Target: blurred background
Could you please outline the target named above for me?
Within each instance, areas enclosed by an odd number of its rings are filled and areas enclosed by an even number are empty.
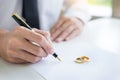
[[[120,54],[120,0],[86,0],[85,4],[86,4],[87,7],[83,9],[85,10],[91,14],[92,15],[92,19],[95,19],[89,23],[88,22],[88,26],[84,32],[86,36],[87,37],[83,36],[85,41],[94,44],[103,49],[111,52],[118,53]]]
[[[87,10],[86,8],[87,12],[89,12],[93,17],[93,19],[101,17],[115,17],[120,18],[120,13],[119,15],[120,11],[120,0],[86,0],[87,6]]]
[[[88,11],[92,16],[99,17],[108,17],[112,16],[112,0],[89,0],[87,1],[88,7]]]

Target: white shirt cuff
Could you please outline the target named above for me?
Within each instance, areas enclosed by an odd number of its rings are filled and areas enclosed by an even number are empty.
[[[76,17],[83,21],[84,25],[85,24],[91,19],[91,17],[87,12],[80,10],[82,11],[78,10],[68,9],[65,13],[64,15],[68,17]]]

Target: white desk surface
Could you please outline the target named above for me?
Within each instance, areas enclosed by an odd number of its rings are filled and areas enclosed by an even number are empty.
[[[48,80],[67,80],[65,79],[74,80],[120,80],[120,35],[120,20],[116,19],[97,19],[99,20],[92,21],[87,24],[89,25],[86,25],[82,34],[78,37],[70,41],[61,43],[59,44],[54,44],[56,52],[57,52],[62,59],[62,62],[60,62],[53,58],[53,56],[50,56],[42,60],[41,62],[34,64],[26,65],[29,66],[33,69],[38,73],[42,75]],[[83,64],[76,64],[74,61],[75,58],[82,55],[89,56],[90,58],[90,62]],[[2,74],[1,72],[0,70],[0,74]],[[4,64],[6,64],[5,62]],[[5,80],[7,80],[6,78]],[[9,78],[8,80],[10,80]],[[16,78],[15,80],[17,80]]]
[[[62,62],[58,62],[51,56],[45,59],[41,62],[37,64],[32,65],[33,68],[44,76],[49,80],[67,80],[65,79],[74,80],[96,80],[120,80],[120,53],[120,20],[116,19],[111,19],[107,18],[109,19],[100,19],[93,21],[89,22],[88,25],[86,25],[84,30],[82,34],[78,37],[70,41],[57,44],[54,45],[55,47],[56,52],[60,55],[63,61]],[[74,59],[79,56],[83,56],[81,55],[86,55],[90,57],[90,62],[82,65],[74,63]]]
[[[89,22],[85,28],[81,37],[82,40],[93,45],[108,51],[120,54],[120,19],[108,18],[101,18],[103,19],[99,19]]]

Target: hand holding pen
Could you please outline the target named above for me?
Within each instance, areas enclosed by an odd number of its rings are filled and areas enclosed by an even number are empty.
[[[36,29],[32,29],[35,31],[31,31],[30,29],[23,27],[23,25],[19,26],[14,26],[15,28],[13,30],[9,31],[5,30],[1,30],[0,41],[0,46],[1,44],[0,49],[1,49],[0,52],[0,57],[9,62],[14,63],[35,63],[39,61],[44,57],[48,56],[48,54],[52,54],[56,59],[58,57],[55,53],[53,54],[54,51],[50,41],[49,40],[49,34],[45,31],[38,30]],[[39,46],[33,44],[32,42],[34,42],[38,44]]]
[[[6,31],[1,39],[2,43],[1,41],[1,47],[0,56],[5,60],[9,62],[16,63],[35,63],[39,61],[44,57],[48,56],[48,54],[53,53],[53,48],[52,46],[47,39],[40,34],[39,31],[35,30],[35,32],[32,31],[22,26],[19,26],[17,27],[11,31]],[[35,45],[32,43],[30,42],[34,42],[40,45],[40,46]],[[41,33],[43,33],[42,31]]]
[[[62,60],[58,56],[54,51],[52,47],[50,48],[48,47],[47,46],[52,46],[52,41],[50,40],[50,34],[44,31],[41,30],[33,29],[19,15],[15,14],[12,15],[13,18],[18,24],[29,29],[29,30],[32,30],[34,32],[38,33],[39,35],[41,35],[41,38],[39,37],[41,40],[37,42],[35,42],[33,41],[33,43],[35,43],[38,47],[42,47],[44,51],[45,50],[45,52],[49,54],[49,53],[51,54],[60,61]],[[39,44],[38,42],[47,42],[48,45],[45,46],[45,43],[41,44],[41,43]],[[46,40],[44,40],[45,38]],[[47,48],[45,48],[46,46]],[[49,52],[46,52],[49,51]],[[48,42],[47,42],[48,41]]]

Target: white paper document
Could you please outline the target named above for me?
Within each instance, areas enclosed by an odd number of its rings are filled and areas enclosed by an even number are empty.
[[[44,78],[44,77],[38,73],[33,69],[26,65],[21,65],[8,63],[0,59],[0,80],[47,80],[45,79]]]
[[[86,43],[82,43],[78,41],[74,41],[76,42],[71,42],[56,44],[54,45],[56,46],[55,49],[59,56],[61,57],[62,61],[62,62],[57,61],[53,56],[49,56],[48,58],[44,59],[40,62],[36,64],[30,66],[36,70],[36,71],[40,72],[43,76],[47,78],[47,80],[120,80],[120,55],[108,52],[105,51],[87,44]],[[82,64],[78,64],[74,62],[75,58],[76,58],[80,56],[88,56],[90,59],[91,60],[87,63]]]
[[[66,42],[58,44],[54,44],[55,48],[55,52],[59,55],[59,57],[63,60],[60,62],[51,55],[39,62],[35,64],[23,65],[16,65],[8,63],[2,60],[0,60],[0,80],[46,80],[44,79],[49,80],[120,80],[120,55],[112,53],[105,51],[93,46],[81,41],[80,41],[79,37],[78,39],[74,39],[71,41]],[[83,64],[78,64],[74,62],[75,58],[79,57],[80,56],[88,56],[90,59],[90,61]]]

